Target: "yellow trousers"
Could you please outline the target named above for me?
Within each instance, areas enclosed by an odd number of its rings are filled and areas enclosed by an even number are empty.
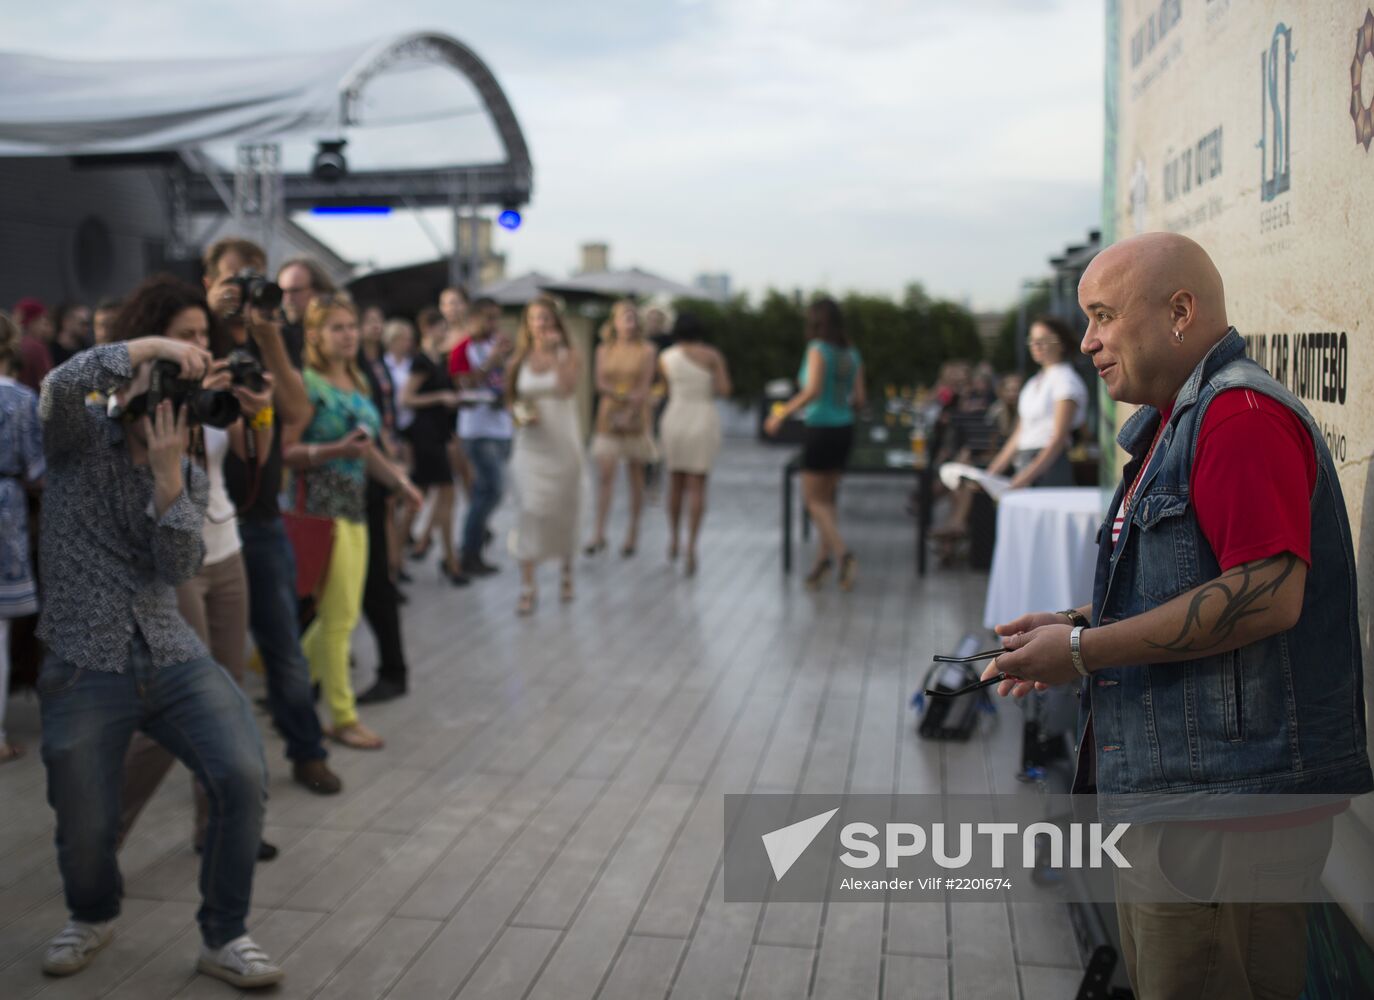
[[[360,617],[368,559],[368,534],[366,524],[339,518],[334,520],[334,541],[323,589],[318,604],[316,617],[302,638],[302,648],[308,660],[312,680],[319,683],[336,727],[347,726],[357,721],[356,704],[349,673],[350,639]]]

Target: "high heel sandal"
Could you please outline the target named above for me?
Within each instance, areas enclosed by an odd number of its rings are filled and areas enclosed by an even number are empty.
[[[537,601],[537,595],[534,587],[525,587],[521,589],[516,611],[518,616],[529,616],[534,612]]]
[[[832,566],[831,560],[827,557],[818,562],[807,575],[804,581],[807,588],[813,590],[818,590],[822,585]]]
[[[623,558],[629,558],[635,555],[637,548],[636,543],[632,542],[628,542],[623,545],[620,553]]]
[[[432,539],[426,539],[423,545],[418,547],[411,546],[407,556],[412,560],[421,561],[428,555],[432,545]]]
[[[597,555],[606,549],[607,543],[603,540],[590,543],[584,547],[583,552],[584,556],[591,557]]]
[[[851,553],[846,553],[841,559],[838,584],[841,590],[846,591],[852,590],[856,581],[857,569],[857,558]]]
[[[356,721],[347,725],[334,727],[326,731],[328,736],[337,743],[350,748],[360,750],[379,750],[384,748],[385,744],[383,739],[360,722]]]
[[[560,600],[564,603],[570,603],[574,598],[574,586],[572,574],[570,570],[563,570],[560,583]]]

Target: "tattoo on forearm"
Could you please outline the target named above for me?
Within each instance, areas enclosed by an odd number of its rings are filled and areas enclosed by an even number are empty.
[[[1299,557],[1286,552],[1279,555],[1240,566],[1199,588],[1190,601],[1182,628],[1176,636],[1167,642],[1145,641],[1150,647],[1174,653],[1203,653],[1226,643],[1240,623],[1248,618],[1269,612],[1275,597],[1296,567]]]

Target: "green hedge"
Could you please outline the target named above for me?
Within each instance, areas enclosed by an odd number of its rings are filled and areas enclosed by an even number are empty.
[[[943,362],[950,359],[981,360],[982,348],[971,313],[958,304],[930,299],[919,285],[911,285],[900,302],[884,297],[852,293],[839,299],[850,338],[863,355],[870,392],[880,392],[884,385],[931,384]],[[710,342],[723,351],[729,363],[737,401],[746,402],[761,399],[766,382],[776,378],[795,378],[802,358],[805,301],[799,293],[789,296],[771,290],[757,306],[741,296],[727,303],[683,298],[675,303],[676,311],[690,310],[700,316]]]

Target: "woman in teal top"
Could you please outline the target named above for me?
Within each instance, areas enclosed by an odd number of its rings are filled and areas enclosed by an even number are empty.
[[[306,345],[303,379],[314,412],[299,441],[287,441],[283,459],[303,479],[306,513],[333,519],[334,537],[314,620],[301,639],[313,679],[319,683],[332,716],[331,737],[355,749],[380,749],[384,741],[359,720],[349,676],[349,641],[359,619],[368,561],[366,482],[369,475],[401,492],[407,502],[418,509],[423,500],[414,485],[376,447],[381,421],[370,396],[370,388],[356,362],[359,335],[357,309],[345,295],[316,297],[307,309],[304,322]]]
[[[812,303],[807,314],[807,350],[798,379],[803,389],[787,402],[778,406],[765,424],[766,433],[775,435],[789,417],[802,410],[805,429],[801,466],[802,495],[809,514],[817,527],[820,544],[816,562],[806,578],[807,587],[818,590],[835,561],[839,564],[839,586],[846,591],[853,588],[858,564],[839,533],[836,500],[839,482],[848,461],[853,441],[854,409],[866,406],[862,359],[844,333],[842,313],[833,299],[825,298]]]

